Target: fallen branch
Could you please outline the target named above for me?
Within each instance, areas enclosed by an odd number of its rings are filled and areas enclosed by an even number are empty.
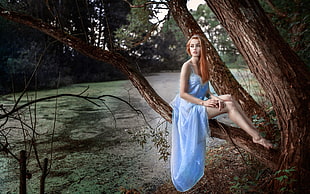
[[[142,113],[141,111],[133,107],[130,103],[123,99],[112,95],[102,95],[98,97],[94,97],[84,96],[77,94],[60,94],[58,95],[50,96],[42,98],[37,99],[26,103],[20,106],[18,106],[14,107],[11,111],[7,112],[4,114],[0,115],[0,119],[3,119],[8,117],[16,112],[25,108],[33,104],[44,101],[57,98],[64,97],[75,97],[83,99],[99,107],[99,106],[101,106],[92,100],[97,100],[104,101],[104,99],[102,98],[109,97],[114,98],[125,103],[132,109],[138,113]]]

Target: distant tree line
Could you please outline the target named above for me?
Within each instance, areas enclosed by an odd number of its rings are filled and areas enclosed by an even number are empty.
[[[187,56],[184,51],[186,39],[173,19],[168,14],[163,22],[159,21],[151,7],[143,8],[130,8],[129,3],[140,5],[148,1],[142,0],[132,0],[126,2],[123,0],[87,1],[80,0],[67,2],[61,1],[38,2],[34,0],[17,2],[13,1],[3,5],[39,18],[48,22],[54,23],[61,28],[65,26],[69,33],[103,49],[107,49],[124,55],[144,73],[157,72],[164,70],[178,70]],[[73,49],[34,29],[0,18],[0,94],[23,90],[26,81],[32,74],[36,66],[38,67],[34,80],[29,89],[53,88],[74,83],[87,82],[96,82],[122,79],[126,77],[111,65],[96,61],[77,52]],[[309,58],[307,54],[309,50],[309,42],[306,6],[299,6],[289,1],[272,1],[261,1],[261,3],[282,34],[292,47],[307,64],[309,64]],[[205,4],[198,7],[197,11],[191,11],[194,17],[218,52],[224,62],[230,67],[246,67],[246,64],[224,29],[220,24],[209,7]],[[157,21],[151,23],[152,19]]]
[[[90,82],[122,79],[126,78],[111,65],[96,61],[77,52],[71,48],[49,37],[43,33],[20,24],[13,23],[0,17],[0,44],[0,94],[21,90],[25,87],[25,83],[38,65],[38,70],[29,89],[54,88],[63,85],[82,82]],[[58,25],[70,27],[70,33],[74,34],[79,37],[89,38],[89,42],[100,45],[107,45],[107,40],[110,34],[107,30],[100,30],[108,27],[95,25],[95,21],[100,19],[110,21],[109,28],[113,31],[118,28],[121,24],[126,23],[125,17],[130,10],[126,3],[122,1],[103,1],[98,3],[92,2],[94,5],[87,5],[82,1],[75,1],[79,4],[77,6],[74,1],[72,5],[63,5],[69,2],[63,2],[56,4],[52,0],[47,7],[44,1],[28,1],[23,4],[16,3],[16,10],[24,10],[27,14],[41,18],[49,22],[54,22],[53,14],[58,15]],[[83,17],[79,17],[82,15],[89,15],[89,20],[82,21]],[[118,9],[117,16],[113,9]],[[89,29],[86,34],[84,33],[85,29]],[[106,40],[101,43],[97,40]],[[108,9],[111,13],[104,11]]]
[[[86,4],[85,1],[80,0],[72,2],[60,2],[56,3],[52,1],[48,3],[31,0],[30,1],[6,3],[15,10],[24,12],[35,17],[39,17],[47,22],[56,22],[59,27],[66,26],[68,33],[85,40],[91,44],[106,49],[112,50],[126,56],[144,73],[156,72],[164,70],[178,70],[187,56],[184,51],[186,39],[172,18],[167,18],[160,28],[149,21],[153,18],[151,9],[144,9],[143,13],[140,9],[130,9],[130,7],[124,0],[91,1]],[[96,82],[123,79],[126,77],[112,66],[112,65],[96,61],[77,52],[73,49],[38,31],[23,25],[19,24],[0,18],[0,94],[21,91],[25,86],[26,82],[37,67],[35,78],[28,89],[39,89],[54,88],[74,83],[87,82]],[[128,1],[137,4],[143,3],[143,0]],[[149,34],[148,39],[144,40],[138,37],[145,37],[145,34]],[[204,5],[200,10],[209,8]],[[223,49],[223,45],[216,44]],[[209,17],[206,13],[203,17]],[[202,24],[204,27],[210,24]],[[218,37],[219,34],[211,34]],[[232,45],[230,41],[229,48]]]

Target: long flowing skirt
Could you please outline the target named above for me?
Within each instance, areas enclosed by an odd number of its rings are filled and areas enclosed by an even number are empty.
[[[200,179],[204,174],[204,169],[206,146],[206,141],[209,136],[208,118],[205,107],[200,105],[193,104],[186,101],[177,96],[172,102],[171,105],[173,109],[172,143],[171,160],[171,173],[172,181],[177,190],[182,191],[186,191],[193,187]]]

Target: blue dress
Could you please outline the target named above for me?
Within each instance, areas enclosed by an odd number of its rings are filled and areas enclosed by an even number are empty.
[[[178,191],[186,191],[193,187],[200,179],[204,173],[204,169],[206,146],[206,141],[209,136],[208,117],[206,110],[204,106],[191,103],[181,98],[180,98],[179,93],[170,104],[173,108],[172,127],[172,139],[171,162],[171,176],[173,184]],[[188,93],[200,99],[206,100],[206,94],[209,88],[209,81],[203,84],[200,76],[196,74],[192,71],[188,83]]]

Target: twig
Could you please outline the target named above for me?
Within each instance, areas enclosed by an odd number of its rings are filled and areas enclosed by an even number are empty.
[[[114,122],[114,127],[116,130],[116,124],[117,122],[115,116],[113,112],[109,107],[103,100],[102,102],[111,114],[113,118]]]
[[[230,135],[230,134],[223,126],[219,121],[215,119],[217,123],[220,127],[228,136],[231,142],[237,150],[241,156],[243,161],[244,161],[245,164],[248,164],[245,159],[242,153],[237,145],[236,143],[235,145],[235,143]]]
[[[14,158],[18,161],[21,160],[7,148],[8,146],[9,145],[4,145],[4,144],[0,142],[1,147],[2,146],[1,150],[7,153],[8,153]]]
[[[275,6],[271,0],[265,0],[266,3],[270,6],[272,10],[274,10],[277,15],[282,18],[283,18],[287,17],[287,13],[285,13],[280,10]]]
[[[31,82],[31,81],[34,77],[35,76],[38,69],[42,61],[43,57],[49,46],[49,44],[44,50],[42,54],[41,54],[34,70],[30,78],[26,84],[25,88],[24,89],[19,97],[16,102],[13,109],[17,106],[19,102],[22,98],[26,92],[26,91],[28,88]]]
[[[49,167],[46,172],[46,177],[49,174],[52,167],[53,157],[53,152],[54,138],[56,126],[57,114],[58,100],[56,97],[55,102],[55,108],[54,117],[53,128],[51,138],[51,144],[50,153],[51,151],[50,158],[50,162]],[[58,80],[58,85],[59,83],[59,78]],[[58,88],[57,90],[57,95],[58,93]],[[60,76],[57,77],[60,78]],[[89,88],[88,86],[87,89]],[[86,91],[85,89],[84,91]]]

